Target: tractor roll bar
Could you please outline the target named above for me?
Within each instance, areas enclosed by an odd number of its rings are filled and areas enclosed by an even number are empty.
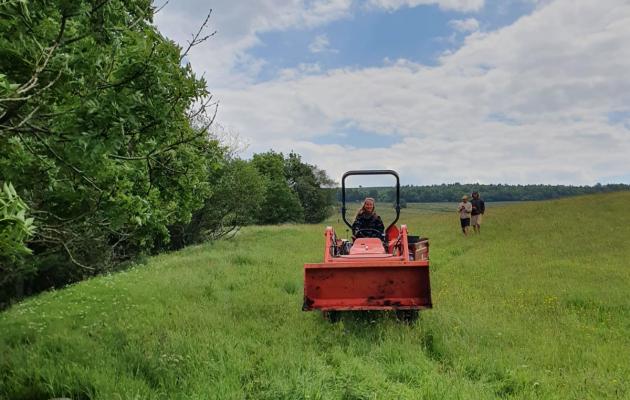
[[[396,171],[390,170],[357,170],[353,171],[349,171],[343,174],[342,181],[342,216],[343,220],[348,227],[352,230],[352,225],[347,221],[346,216],[345,186],[345,180],[348,176],[357,175],[393,175],[396,179],[396,203],[395,207],[396,213],[396,217],[394,221],[385,229],[385,232],[398,221],[400,214],[400,181],[399,176]]]

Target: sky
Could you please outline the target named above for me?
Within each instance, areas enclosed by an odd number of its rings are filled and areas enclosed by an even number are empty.
[[[630,183],[630,0],[396,0],[172,0],[155,15],[154,24],[167,37],[184,46],[212,8],[208,28],[217,34],[192,50],[186,60],[197,74],[204,77],[215,99],[219,101],[216,130],[239,144],[242,158],[270,150],[299,153],[306,162],[317,165],[338,182],[344,171],[358,169],[393,169],[399,172],[402,184],[481,183],[591,185],[597,183]]]

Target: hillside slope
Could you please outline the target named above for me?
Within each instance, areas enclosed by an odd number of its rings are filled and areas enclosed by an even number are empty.
[[[430,237],[434,309],[423,313],[413,326],[400,323],[386,313],[345,316],[339,324],[330,325],[317,313],[302,313],[302,263],[320,260],[323,246],[323,226],[250,227],[235,240],[200,246],[151,259],[147,265],[37,296],[0,313],[0,399],[46,399],[62,396],[79,399],[478,399],[506,398],[535,399],[630,398],[628,352],[630,345],[630,246],[626,243],[630,233],[630,193],[615,193],[536,203],[527,203],[488,209],[481,236],[461,237],[456,213],[425,214],[414,209],[403,210],[402,220],[412,231]],[[336,217],[329,221],[343,231]]]

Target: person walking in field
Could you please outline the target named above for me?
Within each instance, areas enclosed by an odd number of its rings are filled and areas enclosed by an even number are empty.
[[[471,224],[475,233],[480,233],[480,226],[482,221],[482,217],[485,212],[485,205],[484,200],[480,198],[479,193],[475,191],[472,194],[472,198],[471,202],[472,207],[471,218]]]
[[[460,222],[462,231],[465,236],[467,236],[471,220],[472,205],[468,201],[468,196],[464,195],[461,201],[458,206],[458,211],[460,218]]]

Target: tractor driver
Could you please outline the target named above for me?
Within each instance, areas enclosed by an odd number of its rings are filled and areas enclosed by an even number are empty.
[[[369,197],[364,200],[362,207],[358,211],[355,217],[355,220],[352,226],[353,238],[369,237],[383,239],[384,225],[381,218],[375,213],[375,203],[374,199]]]

